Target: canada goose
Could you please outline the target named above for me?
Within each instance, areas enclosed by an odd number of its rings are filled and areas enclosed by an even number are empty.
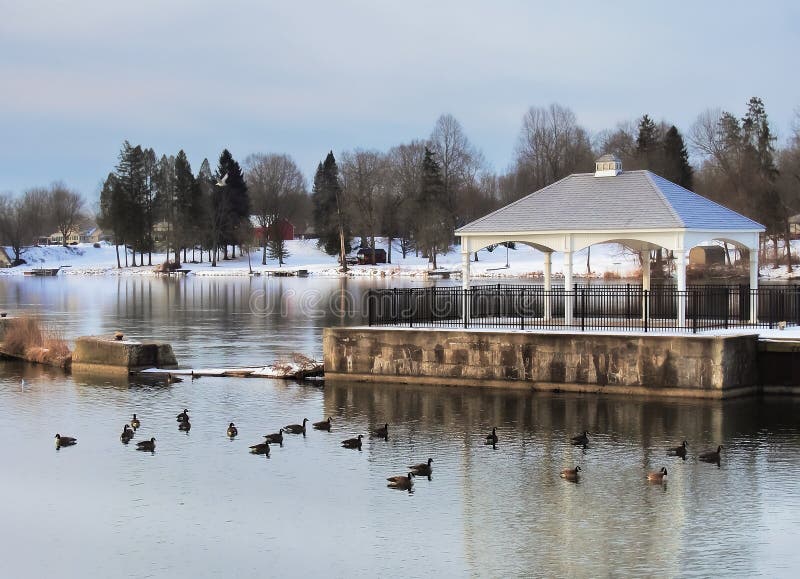
[[[226,433],[226,434],[229,438],[233,438],[237,436],[238,434],[238,430],[235,426],[233,422],[231,422],[228,427]]]
[[[354,449],[361,449],[363,435],[359,434],[357,438],[353,438],[342,441],[341,445],[345,448]]]
[[[387,487],[396,489],[407,490],[411,489],[413,485],[413,481],[412,477],[415,475],[410,471],[406,476],[400,475],[386,478],[389,483]]]
[[[331,420],[330,416],[327,420],[313,423],[313,428],[319,430],[330,431],[331,429]]]
[[[705,462],[714,463],[720,463],[720,453],[724,446],[719,445],[716,451],[707,451],[699,455],[698,459]]]
[[[579,477],[579,473],[581,469],[578,465],[573,469],[563,469],[560,474],[561,478],[572,481],[577,481]]]
[[[136,414],[134,413],[130,422],[130,425],[133,430],[137,430],[140,426],[140,420],[138,419]]]
[[[144,451],[148,451],[153,452],[155,449],[155,444],[156,438],[152,438],[148,440],[141,441],[137,443],[137,450]]]
[[[382,427],[380,427],[373,430],[371,434],[372,437],[376,437],[383,438],[388,440],[388,422]]]
[[[575,436],[571,438],[572,444],[577,445],[581,445],[585,446],[589,444],[588,433],[589,432],[585,431],[583,433]]]
[[[306,435],[306,424],[308,420],[307,418],[304,418],[302,424],[303,425],[298,424],[294,424],[290,425],[284,427],[284,431],[288,433],[295,434],[301,434]]]
[[[672,447],[667,449],[667,454],[677,456],[684,458],[686,457],[687,449],[687,442],[684,440],[680,446]]]
[[[61,447],[70,446],[77,444],[77,439],[73,437],[65,436],[61,436],[58,432],[55,436],[55,445],[57,449]]]
[[[270,450],[269,442],[263,442],[265,443],[260,443],[250,446],[250,452],[254,454],[261,455],[269,456]]]
[[[497,428],[493,427],[491,434],[487,435],[486,437],[485,444],[489,444],[494,445],[498,442],[498,437],[496,433]]]
[[[120,436],[120,440],[126,445],[134,436],[134,429],[130,428],[128,424],[125,424],[122,432]]]
[[[422,463],[414,465],[409,465],[409,469],[416,475],[429,476],[431,475],[432,471],[431,463],[433,462],[433,458],[429,458],[427,463]]]
[[[200,379],[201,376],[200,375],[196,375],[192,369],[190,376],[191,381],[193,381],[199,379]]]
[[[284,429],[281,428],[278,433],[269,434],[264,436],[267,442],[271,443],[282,444],[283,438]]]
[[[665,481],[667,476],[667,471],[666,467],[662,467],[660,471],[650,472],[647,475],[647,480],[651,482],[655,482],[660,483]]]
[[[183,412],[179,413],[177,416],[177,421],[180,422],[189,421],[188,410],[189,409],[184,409]]]
[[[179,430],[182,431],[188,432],[191,428],[191,423],[187,420],[180,422],[178,426]]]

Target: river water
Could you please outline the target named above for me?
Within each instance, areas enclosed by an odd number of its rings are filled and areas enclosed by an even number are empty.
[[[321,387],[273,380],[208,378],[171,384],[81,377],[12,362],[0,362],[0,433],[5,455],[0,472],[1,577],[21,577],[312,576],[498,577],[503,576],[796,576],[800,567],[796,536],[800,526],[800,400],[793,398],[684,401],[427,386],[344,383]],[[322,327],[362,322],[356,306],[366,288],[386,285],[386,280],[103,277],[66,276],[50,279],[0,278],[0,310],[33,312],[57,326],[68,337],[121,330],[128,336],[169,340],[182,365],[194,367],[258,365],[299,352],[320,356]],[[332,417],[333,431],[290,436],[266,458],[248,454],[248,447],[285,424]],[[432,479],[418,477],[412,492],[387,489],[385,479],[433,456]],[[155,436],[158,448],[152,454],[121,444],[117,435],[134,411],[143,422],[134,442]],[[340,448],[340,441],[389,422],[389,439],[365,439],[361,451]],[[698,462],[698,452],[724,444],[720,465]],[[178,431],[174,415],[188,407],[193,427],[188,434]],[[560,479],[559,470],[580,464],[583,475],[577,484]],[[665,456],[665,447],[689,441],[688,459]],[[667,467],[667,484],[647,484],[645,472]],[[79,438],[76,447],[54,449],[55,432]],[[586,448],[571,446],[569,437],[587,429],[591,441]],[[493,425],[499,429],[496,449],[482,443]],[[240,437],[228,441],[224,432],[229,421],[237,423]]]

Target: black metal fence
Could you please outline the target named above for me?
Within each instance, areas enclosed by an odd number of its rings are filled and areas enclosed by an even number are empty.
[[[466,290],[460,287],[437,287],[369,290],[367,297],[368,320],[370,326],[387,325],[434,327],[548,329],[667,331],[693,331],[739,327],[774,327],[800,324],[800,286],[773,286],[752,290],[747,286],[692,286],[681,292],[673,286],[659,286],[647,291],[636,285],[597,286],[578,286],[569,293],[558,287],[545,291],[543,286],[498,284],[471,287]],[[751,309],[754,305],[757,309],[756,320],[751,320]],[[679,314],[681,307],[684,312],[682,324]]]

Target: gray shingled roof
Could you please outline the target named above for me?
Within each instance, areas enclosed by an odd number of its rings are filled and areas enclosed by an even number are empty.
[[[458,229],[455,234],[522,232],[615,230],[667,229],[730,230],[743,231],[764,230],[762,225],[648,171],[628,171],[615,176],[595,177],[593,173],[573,174],[496,211]]]

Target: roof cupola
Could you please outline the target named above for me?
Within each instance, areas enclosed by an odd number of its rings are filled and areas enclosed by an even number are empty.
[[[596,160],[596,168],[594,176],[597,177],[603,177],[616,176],[622,173],[622,164],[619,158],[611,154],[605,154]]]

